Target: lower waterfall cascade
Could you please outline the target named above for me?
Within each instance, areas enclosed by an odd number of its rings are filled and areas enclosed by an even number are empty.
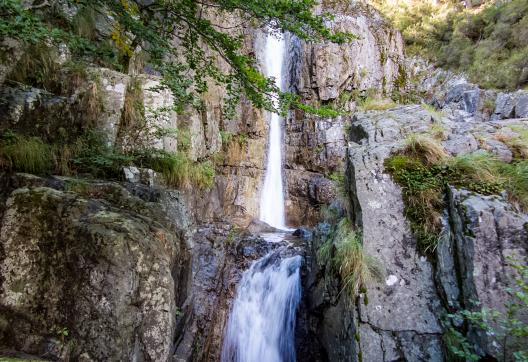
[[[237,294],[225,334],[222,355],[222,361],[226,362],[230,361],[243,362],[272,361],[295,362],[295,321],[297,307],[301,297],[300,266],[303,259],[299,255],[281,260],[275,257],[275,254],[269,254],[256,262],[244,274],[237,290]]]

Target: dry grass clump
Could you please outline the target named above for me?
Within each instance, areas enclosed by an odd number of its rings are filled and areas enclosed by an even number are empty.
[[[379,96],[367,96],[364,100],[360,101],[358,105],[360,109],[364,111],[377,110],[386,110],[397,107],[397,105],[392,99],[388,98],[383,98]]]
[[[528,159],[528,126],[524,126],[519,124],[520,125],[512,125],[507,127],[515,133],[515,134],[500,132],[495,135],[495,139],[500,141],[507,145],[512,152],[514,158],[521,159]]]
[[[423,161],[428,165],[432,165],[440,162],[444,160],[449,156],[442,145],[437,141],[426,135],[418,134],[412,134],[406,139],[405,147],[402,153],[403,154],[415,157]]]
[[[351,298],[355,298],[361,293],[366,293],[367,286],[374,281],[383,279],[384,275],[384,270],[381,264],[374,258],[368,255],[364,252],[360,234],[353,229],[348,219],[343,218],[336,227],[335,233],[333,238],[328,240],[319,250],[318,255],[318,260],[325,264],[330,263],[339,273],[342,283],[342,290],[346,292]]]
[[[13,170],[37,174],[44,174],[53,171],[55,158],[54,151],[50,145],[46,144],[40,139],[36,137],[20,137],[13,135],[8,140],[4,140],[0,146],[0,167],[4,169]]]
[[[429,128],[428,133],[434,140],[439,141],[445,141],[447,138],[447,133],[443,125],[440,123],[435,122],[431,124]]]

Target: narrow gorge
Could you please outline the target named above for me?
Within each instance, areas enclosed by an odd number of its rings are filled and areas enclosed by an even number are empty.
[[[263,362],[528,361],[528,62],[528,37],[523,27],[528,17],[528,1],[300,0],[289,1],[99,0],[92,2],[65,0],[4,0],[0,10],[0,361],[84,361]]]

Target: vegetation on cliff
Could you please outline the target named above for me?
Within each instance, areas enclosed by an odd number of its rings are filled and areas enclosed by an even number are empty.
[[[446,0],[438,1],[401,0],[395,1],[375,0],[374,4],[400,29],[406,42],[409,53],[425,57],[433,61],[438,65],[467,73],[472,81],[484,87],[514,89],[528,86],[528,0],[501,1],[493,0],[482,1],[479,7],[465,8],[461,1]]]
[[[501,161],[491,154],[481,152],[453,157],[449,156],[441,145],[434,139],[427,135],[411,135],[407,140],[405,148],[385,161],[385,166],[402,189],[405,206],[405,215],[417,240],[418,249],[425,254],[432,253],[435,249],[442,230],[441,214],[445,207],[444,193],[449,185],[470,190],[483,195],[492,195],[507,191],[510,200],[524,210],[528,210],[528,159],[518,159],[510,164]]]
[[[313,16],[312,8],[318,3],[314,0],[279,1],[265,2],[254,0],[219,0],[200,2],[192,0],[160,1],[145,2],[130,0],[115,1],[111,0],[81,1],[65,0],[61,2],[32,5],[18,0],[5,0],[0,5],[0,39],[12,38],[23,42],[27,46],[66,45],[74,60],[88,62],[125,71],[138,64],[147,65],[163,76],[163,87],[170,89],[174,96],[176,109],[181,110],[190,105],[201,107],[201,95],[207,91],[210,82],[224,85],[228,91],[224,112],[231,116],[243,93],[257,107],[277,111],[284,111],[292,106],[315,112],[319,110],[302,104],[298,96],[280,91],[272,79],[268,79],[257,70],[254,55],[244,54],[242,30],[249,24],[277,33],[286,30],[304,40],[328,40],[340,43],[354,38],[351,34],[333,32],[325,25],[332,15]],[[236,16],[238,25],[228,26],[212,19],[232,15]],[[221,62],[227,63],[227,70],[222,66]],[[320,109],[323,114],[327,114],[328,110]]]
[[[54,174],[67,176],[88,174],[93,177],[106,178],[121,178],[122,168],[133,165],[150,168],[160,173],[168,185],[176,188],[194,186],[200,189],[207,189],[212,186],[215,175],[214,167],[210,161],[196,162],[191,161],[184,152],[170,153],[150,148],[127,153],[122,152],[109,146],[101,133],[91,131],[77,138],[73,143],[63,142],[46,143],[40,137],[30,137],[10,132],[4,133],[0,139],[0,169],[42,175]]]

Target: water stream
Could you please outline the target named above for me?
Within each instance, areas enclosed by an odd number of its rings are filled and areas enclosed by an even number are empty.
[[[269,137],[267,163],[263,188],[261,193],[260,204],[260,219],[273,227],[280,229],[286,229],[285,222],[284,200],[282,170],[282,119],[278,114],[268,112],[269,126]],[[285,43],[283,38],[278,38],[272,35],[268,35],[266,39],[265,51],[265,72],[266,76],[274,78],[278,87],[282,90],[283,78],[283,66]]]
[[[275,254],[268,255],[254,263],[249,270],[245,272],[237,290],[237,294],[227,327],[222,355],[222,361],[249,362],[295,362],[295,323],[296,311],[301,295],[299,268],[301,264],[301,255],[281,260],[277,258]]]
[[[276,228],[285,231],[280,233],[262,235],[268,242],[282,244],[279,248],[252,264],[249,270],[244,273],[237,288],[237,292],[225,333],[221,361],[226,362],[292,362],[296,361],[295,348],[295,323],[297,307],[301,297],[300,267],[302,260],[300,255],[281,259],[280,250],[285,248],[284,233],[288,230],[285,224],[282,161],[282,120],[280,115],[269,113],[269,140],[267,165],[260,203],[260,216],[261,220]],[[285,44],[283,39],[268,35],[266,39],[265,54],[265,72],[267,76],[275,78],[278,86],[282,88],[283,76],[283,65]]]

